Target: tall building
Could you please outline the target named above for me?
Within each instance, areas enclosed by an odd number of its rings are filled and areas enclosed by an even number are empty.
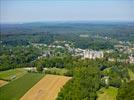
[[[93,51],[85,50],[84,53],[84,58],[93,59],[99,58],[103,58],[104,55],[102,51],[95,51],[91,50]]]

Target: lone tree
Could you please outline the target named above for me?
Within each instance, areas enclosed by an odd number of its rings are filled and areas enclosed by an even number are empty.
[[[43,66],[41,62],[39,62],[41,61],[37,62],[36,69],[38,72],[42,72],[43,70]]]

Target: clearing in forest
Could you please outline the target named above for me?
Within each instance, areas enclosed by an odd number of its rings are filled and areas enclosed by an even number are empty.
[[[118,88],[116,88],[111,86],[108,88],[104,88],[104,87],[99,90],[97,94],[98,94],[98,96],[97,100],[116,100],[117,92],[118,92]]]
[[[42,79],[34,86],[20,99],[23,100],[55,100],[58,94],[58,93],[65,83],[70,79],[72,78],[70,77],[55,75],[47,75]]]
[[[134,80],[134,74],[131,69],[128,68],[128,72],[130,77],[130,80]]]

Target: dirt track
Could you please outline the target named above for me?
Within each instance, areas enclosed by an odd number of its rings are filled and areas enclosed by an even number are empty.
[[[23,100],[55,100],[57,96],[59,91],[60,91],[61,87],[63,87],[64,84],[70,79],[72,78],[63,76],[56,75],[47,75],[42,79],[34,86],[20,99]]]

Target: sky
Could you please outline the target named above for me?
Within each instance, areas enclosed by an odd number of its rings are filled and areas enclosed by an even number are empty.
[[[32,22],[51,21],[87,21],[85,20],[92,21],[134,21],[134,0],[0,0],[0,23],[13,23]]]

